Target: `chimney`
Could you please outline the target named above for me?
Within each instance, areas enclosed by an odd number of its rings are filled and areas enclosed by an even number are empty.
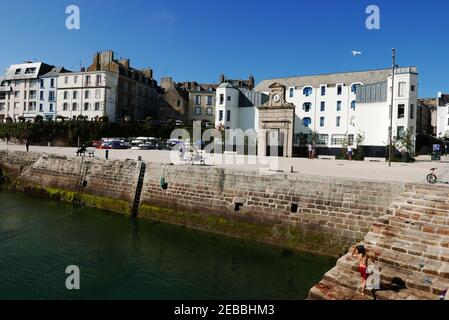
[[[86,68],[85,67],[81,67],[80,71],[83,72],[87,71],[86,70]]]
[[[225,81],[225,77],[224,74],[220,74],[219,79],[219,83],[223,83]]]
[[[251,91],[254,88],[255,84],[255,80],[253,76],[251,75],[250,74],[248,81],[248,86],[250,89]]]

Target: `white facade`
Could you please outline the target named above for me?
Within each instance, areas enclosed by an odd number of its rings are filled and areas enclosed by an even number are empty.
[[[59,75],[57,81],[57,116],[61,116],[66,119],[75,119],[79,116],[86,117],[87,120],[97,119],[106,115],[110,122],[115,122],[117,101],[118,74],[107,71],[94,71],[92,72],[82,72],[63,74]]]
[[[37,113],[47,120],[55,120],[56,116],[57,96],[57,85],[58,75],[62,72],[66,71],[61,67],[59,68],[55,68],[50,72],[39,77],[38,82],[39,89],[38,96],[38,100]]]
[[[38,109],[39,89],[39,84],[38,80],[39,76],[50,71],[53,67],[43,63],[30,63],[12,65],[7,70],[0,84],[0,119],[10,118],[15,121],[19,120],[19,117],[23,117],[27,120],[33,120],[36,116],[40,114]]]
[[[341,148],[344,140],[353,143],[358,133],[364,135],[363,146],[387,146],[389,140],[391,89],[391,69],[312,76],[264,80],[254,90],[268,94],[268,87],[273,83],[278,82],[286,87],[286,101],[295,105],[295,135],[308,134],[314,131],[318,132],[320,139],[319,143],[322,147]],[[418,93],[418,76],[415,67],[397,69],[395,75],[395,84],[393,110],[393,138],[408,129],[414,135],[416,134],[416,113]],[[365,96],[363,102],[357,102],[357,90],[364,90]],[[294,145],[299,146],[299,139],[295,140]],[[235,105],[233,109],[240,110]]]
[[[437,105],[437,136],[440,137],[449,137],[449,95],[444,95],[441,93],[438,94]]]

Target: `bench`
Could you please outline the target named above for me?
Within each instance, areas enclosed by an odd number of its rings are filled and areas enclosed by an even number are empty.
[[[336,156],[330,155],[318,155],[318,159],[323,160],[336,160]]]
[[[364,161],[371,162],[385,162],[386,160],[385,158],[381,157],[366,157],[365,156]]]

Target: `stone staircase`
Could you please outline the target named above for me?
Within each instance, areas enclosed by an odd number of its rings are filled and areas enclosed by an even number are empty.
[[[376,262],[377,266],[381,268],[381,290],[375,292],[376,299],[411,300],[437,300],[442,292],[449,289],[449,188],[445,186],[436,186],[412,184],[406,184],[401,193],[393,202],[387,213],[379,218],[377,222],[373,224],[362,242]],[[339,259],[336,266],[325,274],[322,280],[309,291],[309,299],[335,299],[339,300],[350,299],[373,299],[370,290],[366,290],[364,295],[360,294],[357,289],[360,284],[360,279],[357,260],[351,257],[353,247],[349,253]],[[405,282],[406,288],[396,291],[391,289],[392,278],[400,278]]]

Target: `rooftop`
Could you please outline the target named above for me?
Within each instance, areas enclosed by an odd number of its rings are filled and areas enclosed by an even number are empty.
[[[256,86],[255,91],[262,92],[269,91],[269,87],[273,82],[277,82],[288,87],[297,87],[301,88],[307,86],[311,86],[317,88],[323,85],[330,85],[341,84],[350,85],[354,83],[360,82],[366,85],[384,81],[391,73],[391,68],[386,69],[373,70],[348,72],[313,75],[267,79],[262,81]],[[397,69],[397,73],[416,73],[417,71],[416,67],[406,67]]]

